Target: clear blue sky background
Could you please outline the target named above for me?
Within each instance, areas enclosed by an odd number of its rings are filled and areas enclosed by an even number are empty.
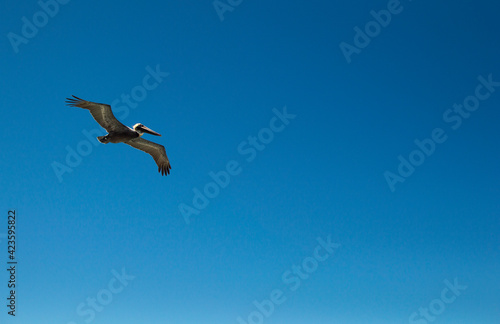
[[[500,306],[499,253],[500,207],[499,86],[456,130],[442,115],[475,91],[480,75],[500,81],[499,6],[491,1],[401,1],[402,11],[348,63],[339,46],[342,41],[352,45],[356,26],[362,28],[373,19],[369,11],[386,9],[388,1],[244,1],[220,19],[211,1],[69,1],[15,53],[7,35],[11,32],[22,36],[23,15],[30,21],[41,8],[37,1],[4,1],[0,22],[2,125],[1,129],[2,211],[0,234],[5,234],[8,209],[17,209],[17,316],[13,320],[2,305],[2,323],[85,323],[91,317],[79,315],[76,308],[90,297],[104,296],[114,270],[135,276],[89,323],[234,323],[257,310],[252,301],[268,299],[272,291],[279,288],[286,298],[263,323],[408,323],[411,314],[439,299],[447,279],[468,287],[436,319],[436,323],[498,323]],[[141,84],[148,66],[170,73],[126,116],[118,116],[127,126],[141,122],[164,135],[146,137],[165,146],[173,168],[170,176],[161,178],[151,157],[126,145],[92,145],[92,151],[58,180],[52,165],[66,163],[68,149],[89,148],[82,131],[98,128],[86,110],[64,106],[64,99],[73,94],[94,102],[111,103]],[[399,154],[406,158],[416,149],[415,139],[429,138],[434,128],[442,128],[448,138],[406,180],[391,191],[383,172],[398,173]],[[193,205],[194,188],[201,190],[211,181],[208,173],[223,170],[230,159],[238,162],[242,171],[186,225],[179,204]],[[236,148],[269,124],[275,108],[282,112],[283,107],[296,116],[250,163]],[[319,239],[329,238],[340,245],[294,292],[281,276],[313,255]],[[3,306],[8,293],[6,271],[1,272],[0,292]],[[6,261],[6,238],[0,235],[3,267]]]

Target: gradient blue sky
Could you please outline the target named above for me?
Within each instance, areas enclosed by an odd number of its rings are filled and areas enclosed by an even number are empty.
[[[446,280],[468,286],[436,319],[436,323],[498,323],[500,305],[499,254],[500,206],[499,87],[456,129],[442,115],[476,91],[479,76],[500,81],[499,5],[489,1],[401,1],[401,11],[348,63],[339,46],[343,41],[352,45],[356,26],[362,28],[373,19],[369,11],[386,9],[389,1],[243,1],[220,19],[211,1],[130,2],[70,0],[15,52],[8,35],[22,35],[23,15],[30,21],[42,9],[37,1],[4,1],[0,23],[2,127],[1,131],[2,229],[6,228],[8,209],[17,209],[18,305],[16,319],[10,318],[4,305],[0,314],[3,323],[152,323],[237,323],[257,310],[252,301],[268,299],[272,290],[282,290],[286,298],[263,323],[408,323],[411,314],[439,299]],[[170,176],[161,178],[151,157],[125,145],[93,145],[91,152],[59,179],[53,169],[54,163],[66,164],[67,148],[75,149],[87,140],[82,131],[98,127],[86,110],[64,106],[64,99],[73,94],[94,102],[110,103],[141,85],[148,66],[170,73],[120,120],[129,126],[141,121],[164,136],[147,138],[165,146],[173,168]],[[393,193],[383,175],[386,171],[397,173],[400,155],[406,158],[416,149],[415,140],[429,138],[435,128],[441,128],[448,138],[402,183],[397,183]],[[209,173],[223,170],[231,159],[237,161],[242,171],[186,225],[179,204],[193,205],[193,189],[202,190],[211,180]],[[249,163],[237,146],[269,126],[276,110],[284,110],[297,116]],[[314,255],[319,239],[329,238],[340,245],[294,292],[281,276]],[[91,320],[78,314],[76,307],[106,290],[114,271],[123,270],[136,277]],[[1,299],[7,298],[7,272],[0,274]],[[4,262],[7,256],[5,237],[0,236]]]

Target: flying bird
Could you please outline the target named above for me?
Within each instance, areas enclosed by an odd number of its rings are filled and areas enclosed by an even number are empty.
[[[132,128],[126,126],[117,120],[113,114],[110,105],[92,102],[84,100],[73,95],[72,98],[67,98],[66,102],[68,106],[77,107],[89,110],[94,119],[109,133],[107,135],[97,137],[98,141],[104,144],[111,143],[124,143],[143,151],[151,155],[158,166],[158,170],[162,175],[166,175],[170,173],[171,166],[165,150],[164,146],[144,139],[141,136],[145,133],[157,136],[161,136],[160,134],[152,130],[140,123],[135,124]]]

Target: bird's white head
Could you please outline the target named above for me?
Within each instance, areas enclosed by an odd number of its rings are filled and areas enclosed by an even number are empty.
[[[161,136],[162,135],[152,130],[140,123],[138,123],[133,126],[134,131],[135,131],[141,136],[145,133],[146,133],[157,136]]]

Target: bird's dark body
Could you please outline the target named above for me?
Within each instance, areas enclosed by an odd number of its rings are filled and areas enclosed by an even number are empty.
[[[119,143],[126,142],[132,139],[136,138],[140,136],[138,132],[135,131],[130,129],[131,130],[125,130],[118,132],[111,132],[105,136],[101,136],[97,137],[98,141],[104,144],[111,143]]]

